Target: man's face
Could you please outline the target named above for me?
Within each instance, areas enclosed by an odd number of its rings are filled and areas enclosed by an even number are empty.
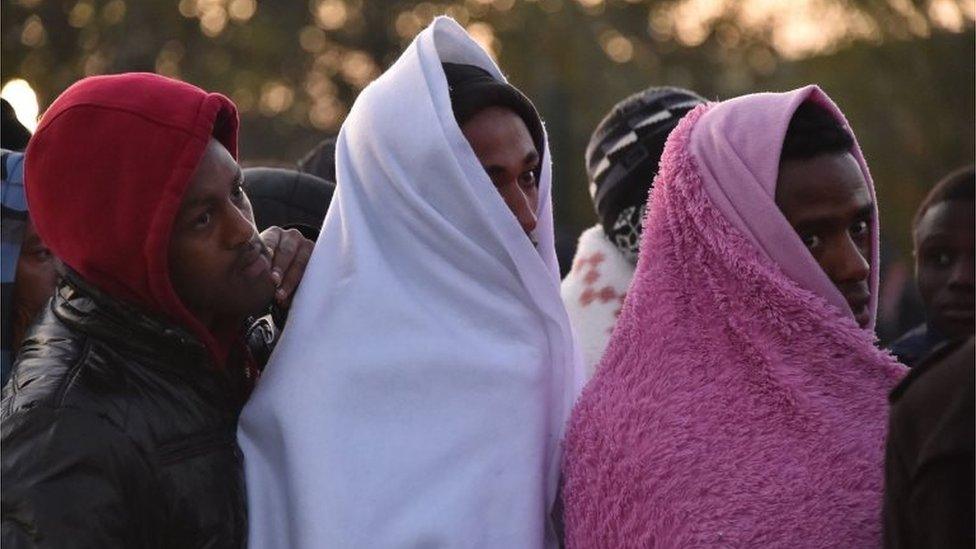
[[[859,325],[866,328],[870,318],[869,259],[871,255],[871,228],[873,223],[874,207],[865,179],[854,157],[848,153],[818,155],[814,158],[786,160],[781,163],[776,188],[776,202],[782,212],[823,270],[846,299]]]
[[[54,294],[58,277],[55,266],[56,261],[48,249],[42,242],[29,220],[24,231],[24,235],[18,260],[12,299],[13,305],[13,351],[18,349],[29,327],[49,298]]]
[[[521,118],[511,110],[499,107],[490,107],[481,111],[468,120],[461,129],[493,183],[525,232],[531,238],[537,222],[536,214],[539,198],[535,171],[538,167],[540,158],[527,127]]]
[[[184,196],[175,221],[169,248],[170,276],[176,291],[187,307],[201,322],[210,327],[219,322],[240,322],[248,316],[259,312],[270,303],[274,293],[269,255],[258,235],[249,201],[242,189],[243,175],[238,165],[224,147],[215,140],[211,139]]]
[[[938,203],[928,209],[919,221],[914,231],[916,271],[917,284],[925,306],[927,318],[936,329],[950,337],[962,337],[974,335],[974,245],[974,201],[953,200]]]

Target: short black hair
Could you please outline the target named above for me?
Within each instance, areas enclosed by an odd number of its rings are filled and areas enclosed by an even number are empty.
[[[955,170],[943,178],[931,189],[920,205],[914,217],[912,227],[914,231],[924,214],[934,206],[946,201],[968,201],[973,202],[976,198],[976,167],[972,165]]]
[[[824,107],[812,101],[806,101],[797,108],[790,122],[784,138],[780,161],[789,160],[801,160],[813,158],[825,154],[835,154],[849,152],[853,149],[854,141],[852,136],[838,119]]]
[[[490,107],[501,107],[511,110],[523,120],[533,141],[540,161],[535,174],[537,179],[541,177],[542,159],[544,155],[545,137],[542,121],[533,103],[520,91],[511,84],[496,79],[485,69],[473,65],[444,62],[442,66],[448,84],[452,110],[458,125],[462,126],[477,114]]]

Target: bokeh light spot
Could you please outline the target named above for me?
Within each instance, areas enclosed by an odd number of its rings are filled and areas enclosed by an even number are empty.
[[[21,32],[21,42],[26,46],[34,48],[42,46],[47,42],[46,32],[40,18],[36,15],[32,15],[26,19]]]
[[[257,4],[255,0],[231,0],[227,8],[230,18],[238,22],[245,22],[249,20],[255,15],[257,8]]]
[[[39,109],[38,100],[35,92],[28,82],[22,79],[17,78],[7,81],[0,90],[0,97],[8,101],[15,111],[17,119],[32,133],[36,131],[38,120]]]
[[[348,18],[348,8],[342,0],[321,0],[314,11],[315,18],[318,25],[325,30],[336,30],[342,27],[346,22]]]

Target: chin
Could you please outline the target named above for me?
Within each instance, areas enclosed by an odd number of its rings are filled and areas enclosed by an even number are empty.
[[[274,295],[273,288],[272,291],[259,294],[260,299],[254,298],[249,309],[244,316],[246,317],[255,316],[261,316],[267,313],[273,303]]]
[[[960,338],[967,338],[973,336],[976,331],[976,326],[971,322],[961,322],[949,320],[944,320],[935,327],[946,336],[953,339]]]
[[[232,307],[228,307],[228,315],[242,319],[255,316],[262,316],[267,313],[273,302],[274,294],[274,287],[267,288],[257,288],[252,291],[237,296],[228,300]]]

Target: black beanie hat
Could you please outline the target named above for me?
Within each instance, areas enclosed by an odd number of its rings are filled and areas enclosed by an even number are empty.
[[[473,65],[450,63],[442,63],[447,80],[452,109],[458,125],[462,126],[475,115],[485,109],[494,106],[508,108],[517,114],[526,125],[540,158],[539,171],[542,165],[541,158],[544,154],[544,132],[541,119],[531,101],[512,85],[495,79],[488,71]]]
[[[316,240],[331,201],[335,185],[331,182],[310,174],[286,169],[257,167],[244,169],[244,190],[251,203],[257,228],[262,231],[272,226],[298,229],[307,239]]]
[[[328,137],[323,140],[312,149],[297,163],[298,167],[298,171],[310,174],[334,183],[336,180],[336,169],[335,165],[336,147],[337,137]]]
[[[586,151],[586,164],[591,194],[601,225],[609,239],[632,263],[636,263],[642,229],[641,224],[649,192],[668,136],[685,114],[706,100],[693,92],[679,88],[663,87],[652,87],[628,97],[615,105],[598,125],[591,138]]]

